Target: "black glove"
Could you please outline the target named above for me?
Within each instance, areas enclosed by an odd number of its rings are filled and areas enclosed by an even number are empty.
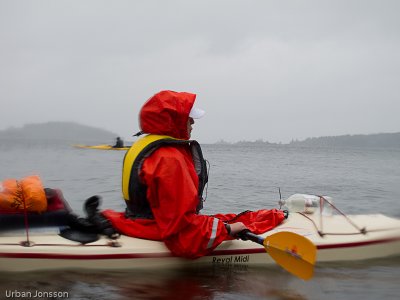
[[[107,236],[112,239],[117,239],[120,235],[113,227],[109,220],[104,217],[98,209],[100,204],[101,200],[100,196],[95,195],[85,200],[84,208],[88,217],[88,221],[95,226],[98,232]]]

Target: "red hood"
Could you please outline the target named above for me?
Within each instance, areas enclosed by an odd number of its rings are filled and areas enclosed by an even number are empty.
[[[161,91],[150,98],[143,106],[139,114],[139,124],[142,132],[152,134],[167,135],[176,138],[188,140],[189,136],[187,130],[187,123],[190,111],[192,108],[195,101],[196,95],[194,94],[183,92],[165,91]]]

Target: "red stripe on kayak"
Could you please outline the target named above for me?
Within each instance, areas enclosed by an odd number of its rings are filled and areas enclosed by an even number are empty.
[[[152,258],[169,257],[173,257],[171,254],[167,253],[142,254],[109,254],[87,255],[82,255],[78,254],[78,255],[65,254],[33,253],[0,253],[0,257],[13,258],[22,258],[45,259],[72,259],[81,260],[116,259],[135,259]]]
[[[210,256],[229,255],[239,255],[250,254],[265,253],[266,251],[264,247],[260,247],[262,248],[243,249],[222,250],[215,250],[206,256]]]
[[[113,259],[136,259],[151,258],[174,257],[171,253],[154,253],[150,254],[146,253],[130,254],[107,254],[85,255],[79,254],[75,255],[69,254],[33,253],[0,253],[0,257],[6,258],[45,259],[61,259],[90,260]],[[386,239],[349,243],[343,243],[324,245],[318,245],[317,248],[319,250],[341,248],[357,247],[388,243],[400,241],[400,238],[389,238],[391,239]],[[215,250],[206,256],[238,255],[264,253],[265,249],[261,246],[260,248],[244,249],[220,250]]]
[[[386,239],[367,241],[363,242],[343,243],[334,244],[324,245],[319,245],[318,244],[317,249],[321,250],[324,249],[345,248],[354,247],[358,247],[371,245],[378,244],[390,243],[391,242],[400,241],[400,238],[389,238],[391,239]]]
[[[76,254],[78,255],[66,254],[60,254],[38,253],[0,253],[0,257],[11,258],[39,259],[53,259],[88,260],[121,259],[135,259],[154,258],[171,257],[175,257],[169,253],[156,253],[148,254],[144,253],[132,254],[106,254],[86,255]],[[220,250],[214,251],[206,256],[236,255],[252,254],[261,253],[265,253],[265,248],[256,248],[254,249],[232,250]]]

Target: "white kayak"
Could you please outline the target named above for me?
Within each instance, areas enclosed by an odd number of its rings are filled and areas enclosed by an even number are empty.
[[[197,265],[214,266],[263,266],[275,264],[274,260],[267,254],[263,246],[250,241],[235,240],[224,242],[208,255],[195,260],[191,260],[172,256],[164,244],[160,242],[121,236],[114,242],[104,236],[92,243],[82,244],[66,239],[57,234],[58,228],[36,228],[29,231],[30,247],[22,245],[27,240],[23,229],[0,232],[0,271],[19,271],[74,269],[103,270],[123,270],[156,269],[182,267]],[[292,232],[305,237],[317,247],[317,262],[349,261],[389,257],[400,255],[400,220],[380,214],[362,215],[352,215],[345,217],[341,215],[322,216],[318,213],[312,214],[290,213],[289,217],[277,227],[261,236],[267,237],[280,232]]]

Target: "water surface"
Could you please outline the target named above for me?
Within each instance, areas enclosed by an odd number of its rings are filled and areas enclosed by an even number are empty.
[[[204,156],[210,161],[210,177],[204,214],[236,212],[266,208],[277,208],[279,199],[278,186],[284,198],[296,193],[304,193],[332,196],[337,207],[349,214],[381,213],[400,218],[400,151],[396,149],[328,148],[311,148],[259,145],[203,145]],[[70,299],[380,299],[399,299],[400,257],[382,260],[318,265],[313,280],[305,282],[294,277],[278,267],[264,268],[202,268],[187,270],[136,272],[84,272],[80,271],[34,272],[19,274],[0,273],[0,299],[6,299],[6,291],[67,291]],[[82,206],[85,199],[96,194],[103,198],[102,208],[124,210],[124,203],[121,197],[121,171],[124,152],[78,149],[60,144],[27,142],[9,144],[1,142],[0,147],[0,179],[17,178],[39,173],[46,187],[60,188],[76,213],[83,215]]]

